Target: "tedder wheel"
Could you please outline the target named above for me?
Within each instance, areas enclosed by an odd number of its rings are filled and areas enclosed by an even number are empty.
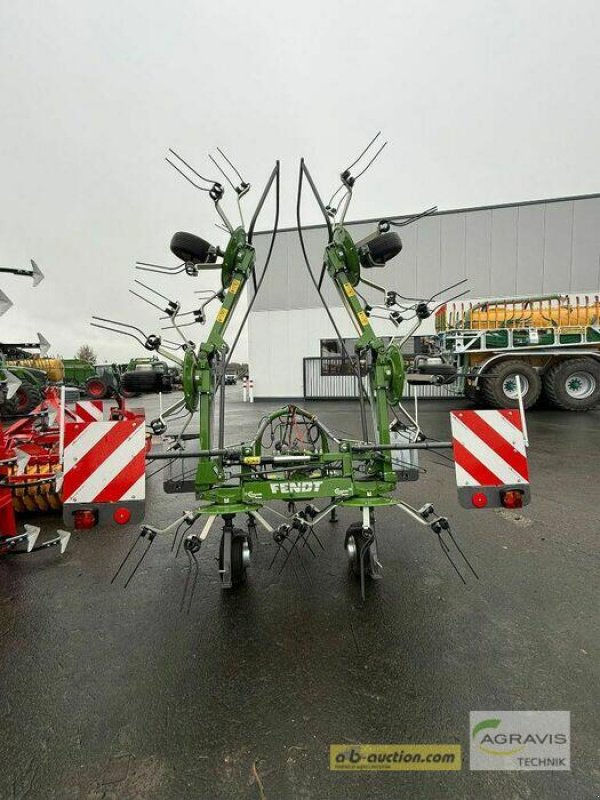
[[[231,545],[231,581],[233,588],[245,582],[246,578],[246,570],[250,560],[250,544],[247,536],[239,528],[233,530]],[[219,567],[221,578],[223,581],[224,559],[224,552],[225,536],[221,537],[219,556]]]
[[[558,362],[549,368],[544,377],[544,388],[545,396],[553,406],[570,411],[587,411],[600,403],[600,363],[590,358],[583,358],[579,357]]]
[[[402,242],[400,237],[395,231],[390,231],[381,234],[367,243],[367,248],[372,259],[375,263],[383,265],[401,252],[402,248]]]
[[[3,405],[2,412],[4,416],[9,416],[24,415],[29,413],[42,402],[44,395],[42,389],[36,384],[25,381],[23,381],[11,399]]]
[[[105,381],[98,377],[91,377],[86,382],[86,391],[89,396],[94,399],[104,399],[108,393],[108,386]]]
[[[377,577],[377,566],[378,562],[376,542],[375,538],[365,532],[360,521],[350,525],[346,532],[345,541],[345,547],[348,558],[351,571],[355,576],[360,577],[360,559],[363,548],[367,547],[364,557],[365,576],[371,578]]]
[[[209,252],[212,249],[210,243],[199,237],[193,234],[185,232],[178,232],[173,235],[170,245],[171,252],[179,259],[186,262],[203,263],[213,263],[216,259],[216,254]]]
[[[539,398],[542,387],[541,379],[537,371],[527,362],[520,360],[509,360],[491,366],[489,374],[485,372],[480,378],[483,398],[491,406],[497,408],[515,408],[519,407],[518,396],[518,386],[517,375],[520,379],[523,400],[523,405],[526,410],[535,404]]]

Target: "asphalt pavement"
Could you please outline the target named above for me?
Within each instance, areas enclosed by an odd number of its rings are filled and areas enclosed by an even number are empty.
[[[401,485],[398,495],[415,505],[430,501],[452,520],[461,544],[481,578],[463,585],[442,553],[435,536],[394,510],[378,513],[378,543],[384,578],[368,587],[366,603],[348,569],[343,544],[346,528],[359,512],[343,509],[336,524],[322,523],[319,533],[323,548],[291,558],[283,571],[269,567],[277,545],[261,531],[246,585],[234,593],[221,591],[216,561],[220,537],[216,524],[200,555],[199,577],[189,612],[182,598],[190,568],[185,553],[174,556],[172,536],[158,537],[128,588],[110,580],[137,533],[131,526],[76,533],[63,557],[54,550],[0,559],[0,719],[3,753],[1,800],[342,800],[408,798],[592,798],[600,795],[598,568],[600,411],[580,415],[541,410],[528,413],[532,503],[521,511],[465,511],[458,505],[452,465],[441,455],[422,453],[420,481]],[[470,771],[469,766],[469,712],[473,710],[570,710],[572,739],[570,771]],[[328,763],[329,746],[334,743],[461,744],[464,763],[460,771],[331,772]],[[238,442],[252,434],[258,419],[277,403],[242,404],[240,387],[228,387],[227,442]],[[192,495],[164,495],[161,473],[149,479],[146,520],[161,527],[195,504]],[[332,429],[358,435],[355,402],[309,404]],[[423,401],[420,410],[421,427],[431,436],[449,439],[449,401]],[[43,538],[60,526],[60,518],[40,517]],[[144,398],[149,418],[157,412],[157,397]]]

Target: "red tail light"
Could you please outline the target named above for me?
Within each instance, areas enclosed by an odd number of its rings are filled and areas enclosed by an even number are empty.
[[[131,513],[129,509],[121,507],[116,509],[113,515],[113,519],[117,524],[124,525],[128,523],[131,517]]]
[[[523,491],[516,489],[510,489],[512,490],[507,490],[500,493],[501,501],[503,506],[508,509],[515,509],[523,507]]]
[[[474,507],[479,508],[483,508],[487,506],[488,502],[488,498],[484,492],[477,492],[472,495],[471,501]]]
[[[87,510],[78,510],[74,512],[74,527],[79,530],[84,529],[90,529],[96,526],[98,519],[98,511],[86,509]]]

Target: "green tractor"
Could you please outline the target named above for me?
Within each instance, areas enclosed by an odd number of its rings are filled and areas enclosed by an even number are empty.
[[[6,392],[4,401],[0,406],[0,413],[2,417],[14,417],[28,414],[41,403],[44,397],[44,390],[48,382],[47,373],[42,369],[10,365],[5,362],[0,364],[0,369],[4,375],[9,374],[12,378],[16,378],[21,383],[9,398],[10,392]]]
[[[66,359],[64,363],[64,381],[69,385],[76,386],[86,393],[91,399],[105,399],[118,394],[127,397],[135,396],[135,392],[129,392],[121,386],[121,372],[116,364],[105,364],[95,365],[80,359]]]

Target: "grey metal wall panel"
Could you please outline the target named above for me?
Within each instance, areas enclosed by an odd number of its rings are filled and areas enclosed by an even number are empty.
[[[456,283],[466,277],[466,219],[464,214],[440,215],[441,225],[441,264],[440,285],[437,289]],[[463,289],[457,288],[457,292]]]
[[[503,296],[515,293],[517,284],[517,260],[518,238],[517,230],[518,208],[493,209],[492,213],[491,228],[490,294],[494,296]]]
[[[517,265],[517,277],[516,294],[535,294],[540,292],[543,284],[544,235],[545,223],[545,205],[519,207],[517,224],[518,236]]]
[[[404,295],[412,297],[417,295],[417,242],[418,222],[405,228],[397,229],[403,242],[403,249],[398,257],[390,262],[389,266],[380,272],[388,271],[389,275],[386,279],[389,288],[396,289]]]
[[[472,297],[484,297],[490,293],[491,233],[491,221],[492,213],[489,209],[466,214],[466,259],[468,283]]]
[[[436,215],[419,220],[417,232],[417,295],[427,298],[439,291],[441,280],[441,218]]]
[[[546,215],[544,241],[544,275],[541,289],[543,293],[561,293],[566,291],[565,287],[571,288],[572,259],[573,243],[573,224],[574,202],[546,203]]]
[[[576,291],[583,290],[600,289],[600,199],[592,199],[585,202],[576,202],[574,206],[573,229],[573,253],[571,277],[571,288]]]
[[[442,212],[399,230],[403,243],[402,253],[384,269],[373,269],[364,275],[388,288],[394,288],[407,296],[425,297],[466,276],[471,298],[522,293],[563,292],[600,289],[600,198],[590,197],[454,212]],[[282,310],[316,308],[321,304],[305,267],[296,230],[280,232],[275,246],[270,271],[254,306],[255,310]],[[326,228],[308,228],[304,234],[308,254],[314,270],[319,275],[326,238]],[[323,294],[331,306],[338,307],[342,304],[328,276],[323,283]],[[348,225],[355,241],[375,230],[375,222]],[[268,234],[258,234],[255,240],[260,265],[270,244]],[[364,290],[369,302],[380,302],[381,296],[371,290]]]

